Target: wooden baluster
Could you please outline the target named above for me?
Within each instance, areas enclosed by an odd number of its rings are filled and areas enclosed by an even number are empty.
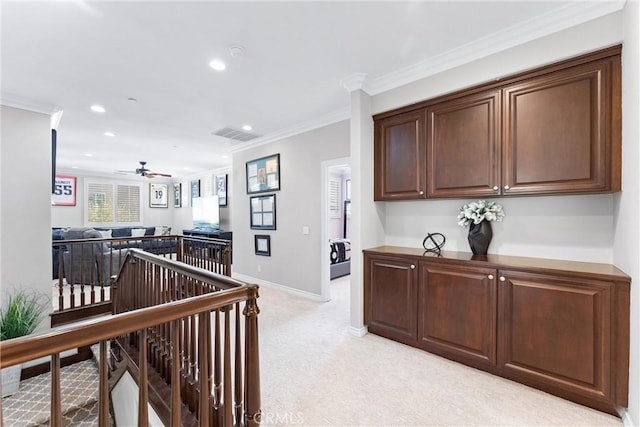
[[[171,367],[171,427],[180,427],[181,423],[181,410],[180,363],[180,320],[174,320],[171,324],[172,336]]]
[[[75,273],[73,267],[73,259],[74,253],[76,249],[76,245],[72,244],[68,244],[69,256],[69,271],[65,271],[65,275],[66,275],[69,287],[70,294],[69,295],[69,308],[75,308],[75,281],[76,283]],[[81,273],[82,275],[82,268]]]
[[[245,304],[244,312],[245,320],[245,425],[248,427],[255,427],[259,425],[261,416],[260,385],[259,351],[258,328],[258,324],[257,317],[260,311],[257,305],[258,290],[257,286],[251,289],[249,297]]]
[[[147,338],[147,332],[145,328],[140,331],[139,360],[139,392],[138,415],[138,427],[148,427],[148,390],[147,357],[147,348],[146,344]]]
[[[221,329],[220,322],[220,315],[219,310],[215,310],[215,323],[214,340],[213,344],[214,348],[214,373],[214,389],[213,391],[214,407],[218,424],[221,425],[222,419],[222,414],[221,410],[222,406],[222,380],[221,376],[222,374],[220,348],[221,350],[220,329]]]
[[[198,358],[199,374],[198,381],[200,385],[198,418],[200,426],[209,426],[209,397],[210,393],[209,362],[210,355],[209,351],[210,343],[210,316],[209,312],[199,313],[198,354]]]
[[[240,304],[236,302],[235,311],[235,374],[234,383],[235,401],[234,405],[235,411],[235,425],[239,426],[243,424],[243,385],[242,362],[242,346],[241,333],[240,310]]]
[[[51,355],[51,408],[50,423],[51,427],[62,427],[62,422],[61,393],[60,356],[57,352],[56,354]]]
[[[99,427],[106,427],[110,425],[109,418],[109,389],[108,380],[107,349],[106,340],[102,340],[100,343],[99,386],[99,400],[98,398],[99,410],[98,419]]]
[[[231,344],[230,321],[230,312],[231,306],[229,306],[224,309],[225,330],[224,335],[224,355],[223,398],[223,423],[219,425],[232,425],[233,423],[232,415],[233,411],[231,375]]]

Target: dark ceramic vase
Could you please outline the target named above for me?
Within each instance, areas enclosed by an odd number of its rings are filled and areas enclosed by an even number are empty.
[[[469,227],[468,241],[473,254],[478,255],[487,255],[487,250],[492,238],[492,230],[490,222],[482,220],[479,224],[471,223]]]

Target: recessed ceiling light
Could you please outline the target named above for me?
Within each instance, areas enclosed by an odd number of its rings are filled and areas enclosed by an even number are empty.
[[[228,159],[230,157],[227,155],[222,155],[223,160],[224,159]]]
[[[104,135],[110,137],[115,137],[115,134],[112,132],[105,132]]]
[[[229,52],[231,57],[236,58],[240,57],[244,55],[244,49],[242,46],[238,45],[233,45],[229,47]]]
[[[219,60],[211,60],[209,64],[211,68],[212,68],[217,71],[222,71],[226,69],[226,67],[225,63]]]
[[[247,124],[248,125],[244,125],[243,124],[242,129],[246,131],[251,131],[253,129],[252,126],[251,126]]]
[[[85,153],[85,156],[87,157],[91,157],[94,156],[90,153]]]
[[[129,101],[129,102],[134,104],[138,102],[138,100],[136,98],[130,97],[126,99]]]
[[[70,168],[75,169],[79,169],[79,167],[77,166],[73,166]]]
[[[89,108],[93,111],[99,113],[103,113],[106,111],[105,108],[99,105],[93,105]]]

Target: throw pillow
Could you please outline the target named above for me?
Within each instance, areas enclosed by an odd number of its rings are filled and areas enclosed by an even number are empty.
[[[145,235],[145,231],[147,231],[143,228],[135,228],[131,230],[131,236],[134,237],[142,237]]]
[[[102,238],[112,238],[112,230],[96,230],[101,234]]]

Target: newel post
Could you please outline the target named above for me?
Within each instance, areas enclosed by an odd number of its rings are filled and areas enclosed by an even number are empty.
[[[247,427],[258,426],[261,420],[261,405],[259,355],[258,326],[258,315],[260,311],[257,304],[258,292],[258,286],[256,285],[249,290],[250,294],[245,306],[243,313],[245,317],[245,406],[245,424]]]

